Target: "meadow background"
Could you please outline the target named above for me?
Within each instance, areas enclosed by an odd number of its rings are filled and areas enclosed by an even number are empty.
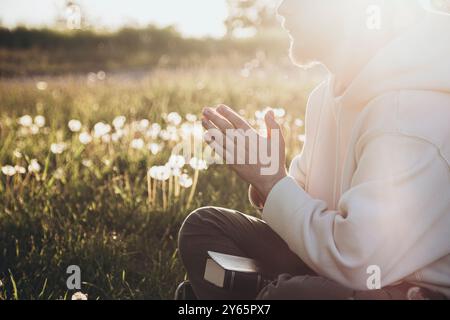
[[[247,201],[247,185],[222,165],[216,165],[199,150],[191,160],[171,155],[173,148],[183,141],[201,141],[202,130],[198,121],[202,107],[224,103],[236,109],[257,128],[264,129],[262,118],[267,107],[272,107],[285,130],[289,160],[300,151],[304,140],[304,109],[308,93],[320,79],[320,73],[302,71],[292,66],[288,57],[288,39],[267,11],[260,11],[260,20],[242,19],[255,2],[250,0],[246,7],[234,9],[235,16],[226,21],[230,32],[222,38],[185,38],[172,27],[123,28],[117,31],[100,31],[90,28],[0,28],[0,214],[0,299],[70,299],[74,292],[66,288],[66,268],[72,264],[80,266],[82,273],[82,292],[92,299],[172,299],[177,284],[184,279],[185,273],[177,255],[177,232],[185,216],[197,207],[208,205],[230,207],[251,214],[257,214]],[[233,37],[233,29],[250,25],[257,31],[250,37]]]

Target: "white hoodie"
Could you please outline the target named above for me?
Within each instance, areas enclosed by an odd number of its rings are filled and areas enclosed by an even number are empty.
[[[286,241],[290,248],[317,273],[354,289],[367,290],[368,267],[374,265],[381,269],[381,285],[386,286],[401,281],[416,283],[441,292],[450,298],[450,43],[450,15],[429,13],[428,17],[380,50],[354,80],[341,97],[334,97],[334,82],[332,77],[320,85],[309,97],[306,115],[306,140],[301,154],[293,160],[287,177],[277,183],[268,195],[262,214],[263,219]]]

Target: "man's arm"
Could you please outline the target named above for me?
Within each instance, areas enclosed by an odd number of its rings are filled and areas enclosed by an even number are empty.
[[[357,169],[353,177],[351,188],[341,197],[338,210],[328,210],[326,203],[318,199],[314,199],[306,193],[295,179],[287,177],[277,183],[268,195],[263,212],[263,219],[288,243],[289,247],[313,269],[318,273],[349,287],[362,290],[366,289],[367,271],[368,266],[376,265],[381,269],[383,286],[388,285],[409,275],[440,258],[448,254],[448,231],[450,227],[450,201],[448,193],[450,186],[449,167],[435,146],[425,141],[411,137],[387,134],[373,138],[362,145],[361,151],[357,158]]]

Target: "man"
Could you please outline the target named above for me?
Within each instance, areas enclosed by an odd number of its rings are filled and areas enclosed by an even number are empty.
[[[314,90],[308,101],[306,119],[306,140],[301,154],[292,161],[288,173],[283,164],[273,175],[261,175],[262,163],[230,165],[243,179],[251,184],[249,192],[251,201],[262,210],[262,220],[229,209],[208,207],[198,209],[187,217],[179,233],[179,251],[195,294],[199,299],[228,299],[253,298],[224,290],[204,281],[203,276],[208,250],[257,259],[271,273],[280,276],[258,293],[257,299],[405,299],[450,297],[450,41],[450,15],[430,9],[432,5],[425,1],[397,0],[286,0],[278,7],[292,40],[291,55],[296,65],[305,66],[321,63],[330,71],[330,77]],[[247,122],[226,106],[204,109],[203,125],[210,132],[236,128],[251,130]],[[269,133],[276,133],[280,128],[269,111],[265,118]],[[224,147],[225,152],[235,146],[230,143],[222,144],[207,133],[207,142]],[[284,164],[284,143],[281,138],[278,151],[280,163]],[[371,271],[379,272],[379,285],[371,286]],[[269,135],[267,143],[275,143]]]

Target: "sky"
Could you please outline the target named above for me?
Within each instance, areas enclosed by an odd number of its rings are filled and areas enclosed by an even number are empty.
[[[220,37],[226,32],[223,22],[227,15],[226,0],[79,0],[77,1],[90,22],[99,27],[118,28],[124,25],[133,25],[144,26],[150,23],[160,26],[175,25],[183,35],[197,37],[207,36]],[[52,26],[58,13],[64,13],[66,0],[0,0],[0,23],[12,28],[17,25],[38,26]]]

